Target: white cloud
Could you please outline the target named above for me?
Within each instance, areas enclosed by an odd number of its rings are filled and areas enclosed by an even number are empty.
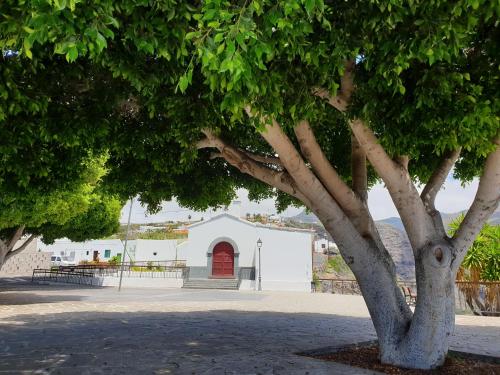
[[[447,213],[454,213],[468,209],[472,202],[476,193],[478,185],[478,180],[476,179],[469,184],[463,187],[459,181],[449,177],[445,183],[444,187],[438,194],[436,198],[436,208],[440,211]],[[368,202],[370,210],[375,220],[378,220],[394,216],[399,216],[387,190],[385,188],[383,184],[376,184],[369,193],[369,198]],[[424,187],[419,187],[420,192]]]

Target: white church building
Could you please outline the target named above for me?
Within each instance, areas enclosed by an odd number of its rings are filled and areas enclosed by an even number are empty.
[[[223,213],[210,219],[193,224],[189,226],[188,241],[178,247],[178,258],[186,261],[186,265],[189,269],[189,281],[196,282],[199,287],[203,287],[203,282],[211,283],[215,280],[232,280],[238,284],[238,289],[259,290],[259,275],[261,290],[311,291],[312,277],[312,256],[314,231],[279,227],[250,222],[228,213]]]

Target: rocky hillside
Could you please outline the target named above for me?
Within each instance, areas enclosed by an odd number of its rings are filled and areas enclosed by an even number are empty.
[[[385,223],[377,222],[376,225],[384,244],[395,262],[398,279],[407,280],[415,280],[414,262],[412,250],[408,239],[405,232],[401,231],[390,225]]]
[[[376,221],[376,225],[380,233],[383,242],[394,260],[399,279],[408,280],[415,280],[413,253],[409,241],[400,218],[398,216]],[[315,230],[319,238],[328,238],[333,241],[314,214],[304,212],[288,219],[289,225],[311,229]],[[454,213],[442,213],[443,221],[446,228],[452,221],[465,211]],[[500,208],[492,216],[489,221],[492,224],[500,225]]]

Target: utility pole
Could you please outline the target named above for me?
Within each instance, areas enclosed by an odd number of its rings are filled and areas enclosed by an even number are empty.
[[[132,209],[133,199],[132,197],[130,200],[130,205],[128,219],[125,237],[124,246],[124,250],[122,259],[121,266],[120,274],[118,291],[121,292],[123,273],[124,269],[124,265],[127,252],[127,245],[129,233]]]
[[[261,254],[262,240],[259,238],[257,242],[258,251],[259,259],[259,268],[258,285],[258,290],[261,291],[262,291],[261,277]]]

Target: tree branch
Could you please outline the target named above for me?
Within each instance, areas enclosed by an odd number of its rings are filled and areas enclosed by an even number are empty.
[[[345,63],[344,73],[341,79],[340,89],[336,96],[331,96],[327,89],[321,88],[313,88],[313,95],[317,96],[328,101],[329,104],[341,112],[345,112],[349,104],[351,96],[355,89],[354,84],[354,78],[355,60],[347,60]]]
[[[13,256],[14,256],[20,253],[25,250],[28,246],[36,237],[35,233],[34,235],[33,233],[19,248],[13,249],[9,252],[7,254],[5,257],[4,261],[6,261]]]
[[[336,200],[322,184],[316,176],[306,164],[295,147],[276,120],[272,119],[271,124],[266,119],[262,119],[262,123],[267,124],[261,134],[262,136],[275,151],[279,155],[287,155],[281,159],[284,167],[295,181],[309,201],[309,208],[317,215],[333,234],[338,245],[345,249],[347,248],[351,249],[361,243],[369,247],[366,240],[356,228],[354,224],[341,208]]]
[[[460,265],[467,251],[472,244],[487,220],[498,207],[500,199],[500,136],[497,135],[493,142],[495,146],[495,150],[489,154],[486,160],[482,176],[481,176],[477,192],[474,200],[464,219],[452,239],[456,249],[455,258],[452,264],[452,269],[456,272]]]
[[[201,149],[215,147],[215,145],[207,138],[203,138],[205,139],[202,139],[197,142],[196,143],[196,147],[197,149]]]
[[[397,163],[406,170],[408,171],[409,161],[409,156],[407,155],[399,155],[394,158],[394,159],[396,163]]]
[[[16,244],[17,242],[21,237],[24,231],[25,227],[23,224],[22,226],[18,227],[7,241],[0,240],[0,270],[7,256],[12,250]]]
[[[433,223],[428,215],[417,191],[410,177],[406,168],[400,164],[393,161],[385,151],[372,131],[360,119],[356,119],[349,122],[351,128],[360,145],[364,150],[371,164],[385,183],[393,201],[400,215],[415,253],[420,249],[424,247],[429,240],[434,238],[437,234],[434,229]]]
[[[434,223],[435,228],[441,233],[442,237],[447,237],[446,230],[445,230],[440,212],[435,207],[435,200],[437,195],[444,183],[448,175],[459,156],[461,151],[461,147],[446,154],[437,169],[433,173],[423,190],[420,196],[427,212],[431,217]]]
[[[351,137],[351,156],[352,186],[353,190],[362,201],[366,202],[368,198],[367,175],[366,154],[353,134]]]
[[[271,156],[261,155],[245,150],[240,150],[244,153],[250,158],[258,162],[265,164],[271,164],[276,166],[283,167],[283,165],[279,157],[275,157]]]
[[[307,204],[308,200],[302,193],[293,180],[286,171],[277,171],[261,164],[250,158],[242,151],[223,140],[208,129],[201,130],[207,138],[202,144],[207,145],[206,147],[211,147],[216,148],[220,152],[215,156],[224,158],[228,163],[237,168],[240,172],[245,173],[298,199]]]
[[[445,156],[438,167],[433,173],[430,178],[423,190],[421,194],[421,198],[427,210],[431,215],[435,210],[435,199],[439,191],[443,185],[447,177],[453,166],[459,157],[461,151],[461,147],[457,149],[452,151],[445,155]]]
[[[341,178],[326,157],[316,139],[308,121],[299,121],[294,130],[301,149],[302,154],[310,163],[314,172],[327,190],[330,195],[334,198],[362,235],[364,237],[378,238],[378,234],[365,204],[345,182]]]

